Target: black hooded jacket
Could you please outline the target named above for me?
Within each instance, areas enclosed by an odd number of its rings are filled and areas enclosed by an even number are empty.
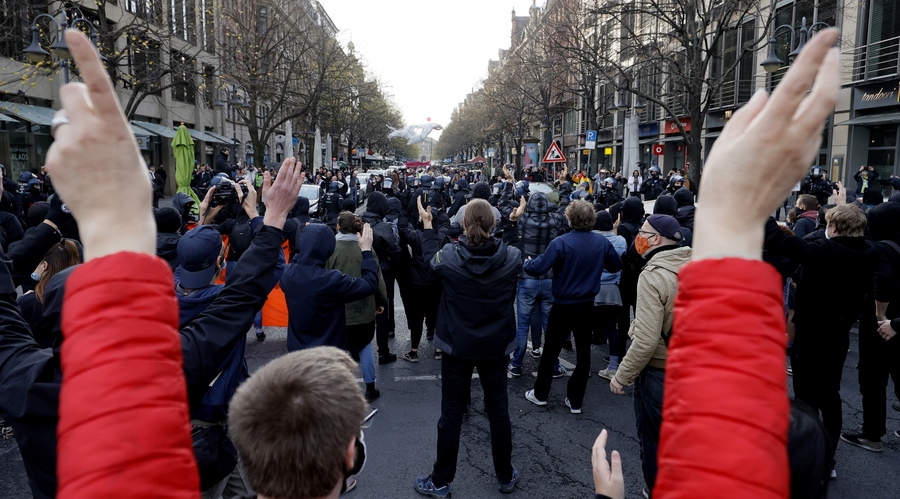
[[[507,356],[516,348],[516,318],[513,306],[521,263],[520,250],[495,239],[482,246],[475,247],[467,245],[464,237],[460,242],[444,244],[446,239],[438,231],[427,229],[419,231],[421,243],[421,258],[426,259],[443,285],[435,334],[435,345],[447,354],[467,359],[491,359]]]
[[[629,197],[623,203],[621,211],[621,221],[618,227],[618,234],[624,237],[628,245],[631,246],[643,222],[643,217],[645,213],[643,202],[638,197]]]
[[[535,258],[544,253],[552,240],[564,232],[561,214],[555,212],[551,213],[549,200],[546,194],[539,192],[534,192],[526,203],[526,210],[517,221],[519,244],[523,260],[527,258]],[[552,270],[546,274],[535,277],[524,272],[520,272],[520,278],[533,279],[552,279]]]
[[[379,192],[374,192],[367,200],[366,212],[362,216],[363,220],[370,225],[373,232],[373,247],[382,270],[387,271],[391,270],[392,266],[398,264],[401,257],[400,253],[399,240],[395,236],[393,228],[389,223],[384,220],[388,212],[388,198]]]
[[[310,224],[304,231],[299,243],[298,252],[284,271],[281,282],[289,312],[287,347],[291,351],[326,345],[344,349],[347,345],[345,303],[355,301],[375,293],[378,288],[378,268],[371,251],[362,252],[361,278],[351,277],[337,270],[325,268],[326,263],[335,250],[336,244],[334,232],[324,224]]]
[[[291,257],[295,256],[299,245],[299,239],[307,225],[311,220],[309,213],[309,201],[306,197],[300,196],[289,214],[284,226],[285,235],[289,243],[290,253]]]
[[[677,213],[675,216],[681,226],[693,230],[695,212],[694,199],[694,195],[689,189],[680,189],[674,193],[674,197],[678,204]]]

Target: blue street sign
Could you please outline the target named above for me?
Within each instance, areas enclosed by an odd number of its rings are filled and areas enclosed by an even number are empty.
[[[591,142],[589,141],[593,141],[595,142],[597,138],[597,131],[591,130],[587,130],[586,133],[585,140]]]

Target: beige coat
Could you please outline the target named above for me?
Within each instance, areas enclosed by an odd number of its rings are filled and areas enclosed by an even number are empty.
[[[673,308],[678,286],[677,274],[681,267],[691,259],[691,247],[683,247],[665,251],[654,254],[646,264],[638,279],[635,318],[628,333],[633,343],[622,360],[615,376],[617,381],[624,386],[630,386],[646,366],[664,368],[667,355],[667,347],[661,335],[663,331],[670,334],[673,322]]]

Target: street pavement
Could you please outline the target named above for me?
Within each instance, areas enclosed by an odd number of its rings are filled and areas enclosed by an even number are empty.
[[[624,396],[614,395],[596,372],[605,366],[606,346],[593,346],[590,379],[581,415],[571,415],[564,404],[566,378],[554,380],[548,407],[537,407],[524,399],[524,392],[532,388],[538,360],[526,354],[522,378],[509,378],[509,409],[513,431],[513,461],[522,478],[511,498],[593,498],[590,451],[597,434],[604,428],[610,431],[608,450],[617,449],[623,456],[627,498],[640,498],[643,485],[630,391]],[[377,367],[377,386],[383,395],[371,405],[379,410],[370,428],[365,431],[368,460],[356,490],[345,496],[352,498],[421,498],[412,488],[415,476],[429,474],[436,452],[436,426],[440,413],[440,363],[433,359],[433,345],[423,338],[419,363],[413,364],[401,359],[392,364]],[[829,498],[895,499],[900,496],[900,440],[893,433],[900,428],[900,413],[888,408],[888,434],[884,438],[884,453],[877,454],[840,443],[837,450],[837,480],[831,483]],[[452,485],[453,498],[501,497],[496,487],[490,451],[490,435],[480,386],[476,378],[472,385],[472,406],[463,425],[457,475]],[[13,440],[0,440],[0,498],[31,498],[18,449]],[[858,353],[855,331],[843,375],[844,430],[856,430],[861,423],[862,412],[856,372]],[[268,328],[265,342],[257,342],[252,330],[248,335],[247,359],[251,372],[286,352],[286,329]],[[390,341],[392,352],[400,354],[409,350],[409,334],[398,292],[396,338]],[[570,366],[575,360],[574,352],[562,350],[562,362]],[[891,385],[888,407],[894,399]]]

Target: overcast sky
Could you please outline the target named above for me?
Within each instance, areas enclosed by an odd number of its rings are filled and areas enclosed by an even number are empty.
[[[428,118],[445,126],[449,123],[452,110],[486,77],[489,60],[498,58],[498,49],[509,49],[512,9],[519,16],[526,16],[532,0],[319,0],[341,32],[341,42],[352,41],[370,73],[378,77],[402,111],[406,125],[425,123]],[[438,132],[433,132],[431,138],[438,138]]]

